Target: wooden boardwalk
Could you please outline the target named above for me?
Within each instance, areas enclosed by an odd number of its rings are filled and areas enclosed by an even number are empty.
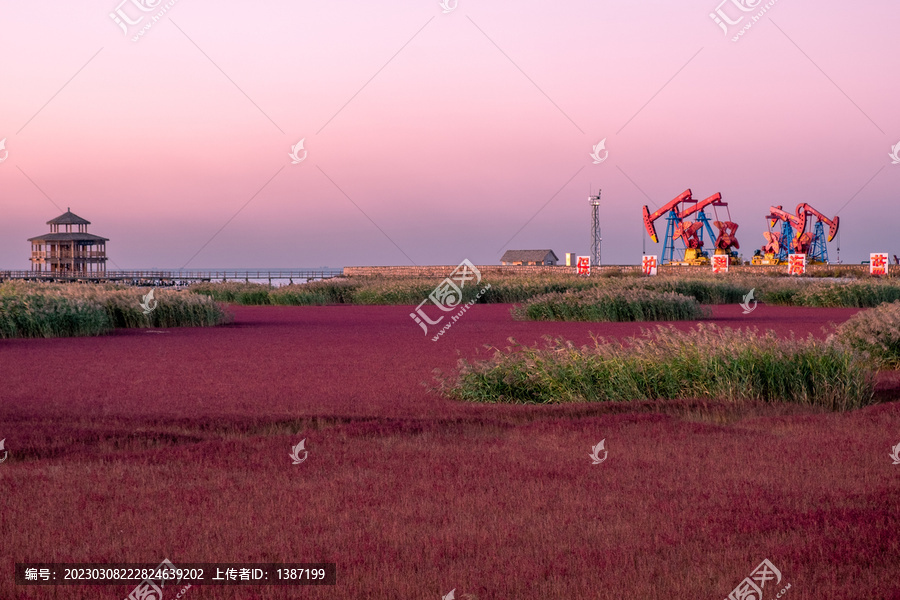
[[[291,283],[332,278],[343,275],[343,269],[325,269],[323,270],[233,270],[211,271],[192,270],[154,271],[147,270],[127,271],[110,271],[86,274],[37,272],[29,271],[0,271],[0,281],[13,280],[69,282],[112,282],[139,285],[175,285],[209,281],[267,281],[271,284],[273,280],[287,280]]]

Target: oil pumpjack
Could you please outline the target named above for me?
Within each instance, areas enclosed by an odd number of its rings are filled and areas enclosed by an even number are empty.
[[[705,233],[714,244],[714,254],[726,254],[734,257],[739,246],[735,233],[738,227],[731,219],[727,203],[722,201],[722,195],[718,192],[703,200],[694,200],[689,188],[652,214],[646,204],[643,208],[643,216],[645,227],[654,243],[659,243],[654,222],[665,215],[667,223],[661,264],[696,265],[704,265],[710,262],[708,253],[703,250]],[[718,234],[714,233],[704,210],[708,207],[712,207],[717,216],[712,224],[719,230]],[[727,220],[718,220],[717,208],[724,208],[728,215]],[[683,249],[675,247],[679,240],[683,245]],[[695,215],[696,221],[688,220]]]
[[[771,207],[766,219],[769,231],[763,232],[766,243],[755,254],[750,263],[756,265],[771,265],[786,264],[789,253],[806,254],[808,263],[828,263],[827,243],[833,240],[839,229],[840,220],[838,216],[830,219],[807,203],[802,203],[797,206],[795,215],[784,211],[781,205]],[[782,221],[781,232],[771,231],[778,221]],[[825,224],[829,229],[827,238],[825,232]]]

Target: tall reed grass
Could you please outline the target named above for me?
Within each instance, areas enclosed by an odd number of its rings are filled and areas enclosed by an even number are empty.
[[[245,305],[263,305],[270,304],[269,293],[273,288],[268,285],[252,283],[230,282],[203,282],[190,285],[188,289],[191,293],[208,296],[217,301]]]
[[[281,305],[303,305],[352,304],[355,291],[359,288],[359,283],[350,279],[336,278],[332,279],[314,281],[303,284],[294,284],[280,287],[269,291],[269,300],[272,304]]]
[[[814,307],[845,307],[870,308],[886,302],[894,302],[900,300],[900,285],[895,284],[891,281],[875,282],[812,285],[800,290],[799,294],[791,300],[796,304]]]
[[[738,281],[709,277],[705,278],[687,277],[670,277],[647,278],[642,282],[645,289],[663,292],[671,292],[694,298],[701,304],[728,304],[739,303],[751,288]]]
[[[110,317],[102,305],[93,301],[75,298],[67,298],[61,295],[33,293],[23,294],[13,294],[0,284],[0,338],[25,338],[102,335],[110,331],[112,327]]]
[[[489,283],[491,288],[475,300],[479,303],[521,303],[546,294],[600,290],[645,290],[662,293],[676,293],[696,299],[701,304],[738,304],[751,289],[755,289],[755,298],[763,303],[800,306],[857,307],[872,307],[884,302],[900,300],[900,281],[892,279],[862,281],[847,279],[841,282],[737,273],[726,277],[694,273],[648,277],[629,275],[593,277],[580,277],[571,273],[486,274],[479,284],[470,283],[462,288],[463,302],[474,300],[480,291]],[[441,283],[441,278],[433,277],[341,277],[275,288],[268,285],[235,282],[194,284],[188,289],[195,293],[212,296],[217,301],[248,305],[278,304],[283,305],[346,304],[371,305],[418,305]]]
[[[662,292],[651,290],[598,288],[573,292],[556,292],[537,296],[512,309],[513,317],[520,320],[601,321],[654,321],[695,320],[708,316],[708,309],[704,310],[696,299],[672,292]]]
[[[769,402],[791,402],[837,410],[853,409],[872,403],[875,376],[863,355],[839,344],[813,339],[780,339],[771,331],[761,335],[756,330],[735,330],[702,324],[688,332],[661,326],[624,342],[596,338],[593,345],[578,347],[564,340],[549,340],[544,348],[515,346],[503,350],[495,349],[493,357],[482,361],[460,361],[458,374],[441,380],[441,388],[449,395],[463,400],[483,402],[534,403],[590,402],[696,398],[732,401],[748,399]]]
[[[836,335],[837,339],[854,349],[868,354],[878,365],[893,369],[900,368],[900,302],[884,303],[875,308],[858,313],[843,323],[837,328]]]
[[[139,302],[151,289],[99,284],[71,284],[8,282],[0,284],[0,338],[62,337],[103,335],[116,328],[212,326],[228,322],[231,317],[222,306],[209,297],[172,290],[155,290],[156,308],[146,316]]]

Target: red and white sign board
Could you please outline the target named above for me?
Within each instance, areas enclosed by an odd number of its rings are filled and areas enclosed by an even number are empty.
[[[577,275],[590,275],[591,265],[589,256],[577,256]]]
[[[712,271],[714,274],[723,273],[727,273],[728,271],[730,260],[730,256],[726,255],[715,255],[715,253],[712,257]]]
[[[642,258],[642,271],[644,275],[657,275],[657,268],[658,264],[656,255],[644,255]]]
[[[888,255],[885,253],[870,253],[870,275],[882,275],[886,276],[888,273]]]
[[[806,268],[806,254],[788,254],[788,275],[801,275],[805,274]]]

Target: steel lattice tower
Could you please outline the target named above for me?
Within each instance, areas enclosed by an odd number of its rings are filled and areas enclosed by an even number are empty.
[[[600,266],[601,250],[601,243],[599,214],[600,198],[601,190],[598,189],[598,195],[589,197],[592,213],[591,240],[591,266]]]

